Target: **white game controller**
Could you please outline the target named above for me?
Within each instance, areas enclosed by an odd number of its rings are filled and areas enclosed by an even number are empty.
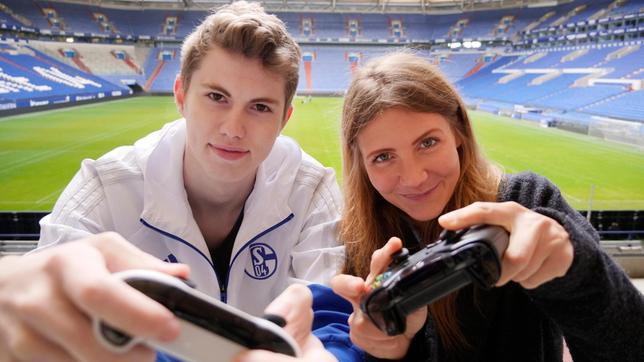
[[[274,322],[248,314],[209,296],[189,286],[186,281],[158,272],[147,270],[129,270],[113,274],[139,291],[163,305],[175,314],[181,325],[181,332],[178,338],[169,343],[163,343],[153,340],[143,340],[126,334],[95,318],[93,322],[94,333],[99,342],[113,352],[122,353],[128,350],[137,343],[143,343],[155,349],[186,361],[212,361],[214,356],[219,361],[230,361],[238,352],[250,349],[263,349],[296,357],[300,355],[299,349],[293,338]]]

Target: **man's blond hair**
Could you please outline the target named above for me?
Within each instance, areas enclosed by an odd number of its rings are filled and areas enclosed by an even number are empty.
[[[180,75],[184,92],[188,90],[192,74],[198,69],[203,58],[214,45],[249,58],[261,60],[264,67],[268,70],[283,77],[285,81],[285,88],[286,108],[290,105],[298,84],[299,74],[300,48],[287,32],[285,24],[276,16],[267,14],[259,3],[238,1],[215,9],[185,40],[182,46]],[[213,71],[227,71],[224,69],[213,69]]]

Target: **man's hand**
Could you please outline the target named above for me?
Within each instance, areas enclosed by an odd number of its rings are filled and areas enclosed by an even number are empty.
[[[180,327],[173,314],[162,306],[111,275],[113,272],[136,268],[151,269],[180,277],[187,277],[189,271],[186,265],[166,263],[138,249],[115,233],[103,233],[20,257],[6,257],[0,260],[0,361],[153,361],[155,353],[150,349],[139,344],[125,354],[114,354],[108,351],[95,340],[91,325],[91,317],[96,317],[129,334],[169,342],[178,336]]]
[[[284,362],[336,362],[337,360],[330,352],[326,351],[320,340],[311,333],[313,319],[312,302],[312,295],[310,290],[306,286],[298,284],[294,284],[290,286],[271,303],[264,311],[268,314],[273,314],[281,316],[286,320],[286,324],[284,328],[297,342],[302,352],[301,356],[297,358],[262,350],[253,350],[240,353],[235,359],[235,362],[263,362],[267,361]]]

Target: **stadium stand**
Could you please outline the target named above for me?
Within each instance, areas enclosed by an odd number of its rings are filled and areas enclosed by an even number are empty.
[[[26,45],[19,43],[4,43],[0,49],[0,109],[4,110],[53,104],[60,104],[122,95],[125,90],[98,77],[85,73],[58,61]]]
[[[72,44],[64,43],[36,41],[30,41],[30,46],[48,55],[57,60],[82,71],[96,75],[110,82],[118,85],[125,90],[128,90],[127,84],[139,83],[143,85],[146,79],[144,72],[144,65],[153,48],[143,46],[108,44],[110,45],[76,43]],[[77,59],[68,55],[72,49]]]
[[[643,114],[637,105],[638,97],[641,93],[642,55],[640,44],[625,44],[621,43],[601,46],[569,47],[562,49],[544,49],[513,56],[502,55],[493,65],[459,81],[459,86],[469,99],[504,102],[510,105],[521,105],[540,108],[549,111],[581,112],[586,114],[586,122],[593,115],[618,118],[624,120],[642,122]]]
[[[167,93],[168,89],[172,89],[176,76],[179,72],[180,62],[179,56],[180,52],[180,48],[157,48],[153,58],[151,56],[146,64],[146,69],[147,79],[144,88],[147,91],[157,93]]]
[[[595,116],[642,122],[644,118],[636,104],[641,100],[643,57],[641,46],[644,24],[641,2],[620,0],[576,0],[553,6],[519,7],[481,11],[461,11],[452,13],[328,11],[275,11],[303,47],[304,55],[298,92],[305,94],[341,94],[348,84],[352,69],[373,56],[403,45],[412,45],[437,64],[462,91],[471,106],[495,112],[511,110],[518,106],[538,109],[524,116],[550,125],[580,123],[579,129],[586,130],[591,118]],[[178,65],[180,42],[207,13],[197,8],[188,10],[101,6],[76,2],[4,0],[0,2],[0,29],[29,31],[48,41],[32,41],[29,46],[83,73],[99,77],[123,90],[124,84],[137,86],[148,92],[157,93],[171,92]],[[73,43],[51,42],[71,35]]]

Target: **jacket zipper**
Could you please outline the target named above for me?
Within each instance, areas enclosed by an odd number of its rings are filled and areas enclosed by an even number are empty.
[[[244,249],[253,242],[263,236],[284,224],[289,221],[294,217],[294,213],[290,213],[286,218],[274,225],[266,229],[258,234],[254,237],[249,240],[237,253],[231,260],[229,264],[228,274],[228,278],[226,278],[224,287],[220,291],[221,295],[225,296],[227,291],[228,282],[230,278],[230,273],[231,267],[236,259]]]
[[[261,232],[247,242],[229,262],[228,273],[228,277],[223,282],[221,277],[219,276],[213,263],[199,250],[193,245],[179,237],[175,235],[160,229],[150,224],[141,218],[140,222],[146,226],[164,235],[187,245],[205,259],[213,271],[219,284],[220,296],[221,301],[227,304],[227,289],[230,276],[231,267],[235,260],[246,247],[254,241],[289,221],[295,216],[292,212],[283,220]]]

